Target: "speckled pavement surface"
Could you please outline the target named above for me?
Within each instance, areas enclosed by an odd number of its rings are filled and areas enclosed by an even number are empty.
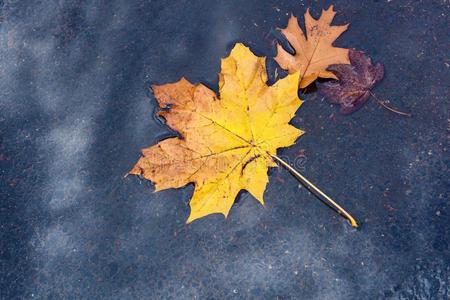
[[[305,190],[283,169],[271,170],[265,208],[244,192],[233,207],[228,220],[215,214],[185,226],[192,187],[155,193],[151,184],[134,177],[122,178],[139,156],[139,149],[174,134],[152,117],[155,104],[148,84],[172,82],[183,76],[194,82],[203,82],[216,90],[221,57],[226,56],[236,41],[244,42],[258,55],[274,56],[275,27],[284,27],[290,12],[301,17],[308,5],[316,18],[329,1],[170,1],[40,1],[2,0],[0,20],[0,244],[0,299],[448,299],[450,294],[449,243],[449,176],[448,165],[450,44],[448,31],[449,1],[335,1],[336,24],[351,22],[351,27],[337,42],[338,46],[359,48],[386,65],[386,76],[374,91],[379,97],[390,100],[393,105],[414,115],[410,119],[392,114],[370,101],[359,111],[349,116],[343,116],[316,93],[308,94],[293,123],[307,132],[295,146],[279,151],[280,155],[292,158],[302,156],[302,173],[340,202],[361,221],[361,229],[355,230]],[[269,69],[275,65],[269,59]]]

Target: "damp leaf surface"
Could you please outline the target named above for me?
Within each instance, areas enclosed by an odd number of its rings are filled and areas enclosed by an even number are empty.
[[[370,58],[364,52],[355,50],[350,50],[349,55],[351,64],[342,64],[332,65],[327,69],[336,75],[339,80],[334,80],[322,83],[318,83],[318,91],[323,94],[330,103],[336,104],[340,105],[340,112],[344,114],[349,114],[359,109],[368,100],[371,95],[371,89],[384,77],[384,68],[381,63],[373,64]]]
[[[333,64],[349,64],[348,49],[341,48],[332,46],[334,42],[348,27],[348,25],[336,26],[331,25],[333,19],[336,13],[333,10],[333,6],[330,6],[328,10],[322,10],[322,14],[318,20],[314,19],[311,15],[308,8],[304,16],[306,32],[301,29],[295,16],[290,17],[287,27],[281,30],[281,31],[295,51],[294,55],[290,53],[277,43],[277,55],[275,59],[280,66],[291,74],[296,72],[300,72],[299,88],[304,88],[318,78],[330,78],[337,79],[334,73],[327,70],[327,67]]]
[[[268,168],[277,166],[270,155],[275,155],[278,148],[291,146],[303,132],[289,123],[302,103],[298,96],[299,72],[295,72],[278,81],[272,86],[268,86],[265,64],[265,58],[256,56],[243,44],[237,43],[228,57],[222,59],[219,77],[219,95],[202,84],[194,84],[183,78],[179,82],[151,86],[160,109],[158,115],[165,119],[167,125],[179,133],[178,137],[169,138],[142,150],[142,156],[129,173],[142,176],[154,182],[156,191],[172,188],[180,188],[190,183],[194,183],[194,190],[190,205],[191,210],[187,223],[215,212],[227,216],[239,192],[245,189],[264,205],[264,193],[268,180]]]

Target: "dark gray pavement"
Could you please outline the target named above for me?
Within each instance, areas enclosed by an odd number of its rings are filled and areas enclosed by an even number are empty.
[[[355,230],[310,194],[285,170],[272,170],[266,194],[267,204],[265,209],[247,194],[242,194],[227,220],[216,214],[185,226],[192,187],[155,193],[151,184],[134,177],[122,178],[139,156],[139,149],[174,134],[152,117],[155,104],[148,84],[173,82],[184,76],[194,82],[202,82],[216,90],[221,57],[226,56],[235,42],[243,42],[259,55],[274,56],[275,27],[284,27],[290,12],[301,17],[309,5],[315,18],[330,1],[33,1],[5,0],[1,4],[0,29],[0,299],[448,299],[450,294],[449,243],[449,69],[449,1],[335,1],[336,24],[351,22],[350,29],[338,40],[337,45],[366,51],[374,60],[385,63],[386,76],[374,91],[380,98],[389,99],[392,105],[414,114],[412,118],[400,117],[382,109],[372,100],[351,116],[343,116],[316,93],[308,94],[293,123],[307,132],[294,147],[280,150],[281,155],[294,158],[303,152],[306,157],[301,172],[340,202],[361,221],[361,229]]]

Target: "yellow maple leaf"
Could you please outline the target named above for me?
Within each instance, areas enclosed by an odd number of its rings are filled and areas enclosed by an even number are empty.
[[[276,154],[277,148],[291,146],[303,132],[289,124],[302,102],[298,97],[299,72],[294,73],[278,81],[272,87],[266,84],[265,58],[255,56],[245,45],[237,43],[227,58],[222,59],[219,77],[219,98],[212,90],[201,84],[194,85],[184,78],[175,83],[151,86],[161,110],[158,114],[164,118],[169,126],[180,133],[180,137],[168,138],[151,147],[142,150],[143,155],[129,174],[141,175],[155,183],[155,190],[181,187],[194,182],[195,188],[190,204],[191,210],[187,223],[213,213],[221,213],[226,217],[238,193],[244,189],[251,193],[260,203],[264,204],[263,194],[268,182],[268,168],[276,166],[271,156]]]
[[[323,10],[320,18],[316,20],[311,16],[308,9],[304,16],[305,20],[306,36],[301,29],[295,16],[291,16],[289,20],[286,28],[281,30],[284,35],[294,49],[296,54],[293,55],[283,49],[281,45],[277,44],[277,55],[275,59],[279,65],[290,73],[300,72],[300,78],[299,87],[303,88],[307,86],[319,77],[338,79],[333,73],[326,70],[329,65],[334,64],[349,64],[348,49],[333,47],[333,42],[348,28],[348,24],[341,26],[330,26],[335,14],[331,5],[328,10]]]

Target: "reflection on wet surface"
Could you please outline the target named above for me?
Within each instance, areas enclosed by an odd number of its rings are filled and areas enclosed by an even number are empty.
[[[296,1],[226,1],[167,2],[129,1],[48,1],[42,2],[4,1],[1,9],[0,46],[0,153],[2,197],[1,206],[1,298],[215,298],[295,298],[300,295],[307,299],[390,298],[444,299],[448,294],[448,183],[444,175],[447,170],[448,91],[445,86],[448,70],[447,4],[436,1],[426,5],[417,1],[335,2],[336,24],[351,23],[351,28],[339,39],[338,46],[363,50],[386,67],[385,78],[375,89],[378,96],[412,112],[413,118],[396,117],[371,101],[351,116],[343,116],[315,92],[301,96],[305,101],[292,123],[307,132],[295,146],[278,151],[281,156],[295,158],[301,153],[306,158],[302,172],[356,215],[363,225],[355,231],[317,200],[287,172],[271,171],[264,208],[244,192],[226,220],[217,214],[185,225],[192,187],[155,193],[150,183],[123,176],[139,156],[139,150],[174,133],[152,118],[155,102],[149,91],[149,85],[176,81],[185,75],[190,81],[216,88],[221,56],[225,57],[237,41],[245,42],[257,55],[275,56],[273,29],[285,26],[291,11],[301,17],[309,3]],[[329,3],[312,3],[311,12],[315,18]]]

